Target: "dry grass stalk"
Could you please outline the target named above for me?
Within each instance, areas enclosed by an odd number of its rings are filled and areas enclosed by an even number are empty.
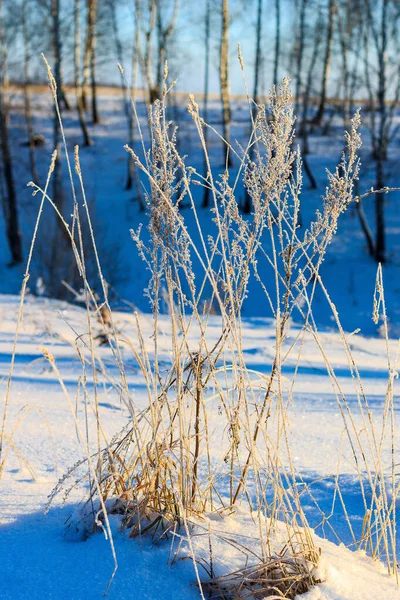
[[[286,557],[273,557],[268,560],[222,576],[211,579],[203,583],[203,592],[207,594],[208,598],[223,600],[259,599],[266,598],[273,600],[284,598],[292,600],[296,597],[307,592],[315,585],[322,582],[312,574],[316,566],[311,562],[306,561],[303,554]]]

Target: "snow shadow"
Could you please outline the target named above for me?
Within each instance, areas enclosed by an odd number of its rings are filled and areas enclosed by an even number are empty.
[[[113,561],[109,544],[102,533],[98,533],[83,542],[70,542],[64,537],[65,521],[74,509],[73,505],[62,508],[53,508],[45,515],[41,512],[16,516],[15,522],[0,525],[0,553],[1,559],[0,582],[0,599],[5,600],[93,600],[102,598],[113,569]],[[172,566],[168,565],[170,541],[153,546],[150,539],[130,539],[118,530],[118,523],[114,521],[112,526],[119,567],[106,598],[110,600],[123,600],[165,598],[172,600],[196,599],[200,596],[195,583],[195,573],[190,560],[178,561]]]

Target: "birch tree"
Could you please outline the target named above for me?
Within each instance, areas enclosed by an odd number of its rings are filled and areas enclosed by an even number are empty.
[[[210,30],[211,8],[211,0],[206,0],[205,21],[205,52],[204,75],[204,120],[207,125],[208,122],[208,113],[209,91],[209,77],[210,55]],[[203,194],[203,200],[202,204],[204,208],[209,206],[210,189],[206,182]],[[204,168],[203,166],[204,177],[207,181],[208,169],[208,164],[206,156],[204,156]],[[205,145],[207,148],[208,136],[208,127],[204,127],[204,139]]]
[[[76,94],[77,109],[79,121],[85,146],[90,146],[92,143],[88,130],[85,118],[84,108],[82,102],[83,92],[81,82],[81,70],[80,65],[81,61],[80,28],[80,0],[75,0],[75,8],[74,21],[75,25],[74,40],[74,79]]]
[[[13,167],[9,134],[9,103],[8,84],[7,61],[7,44],[5,34],[3,7],[3,2],[0,0],[0,42],[1,46],[0,83],[0,141],[2,157],[2,162],[5,185],[5,196],[3,199],[3,205],[4,217],[6,228],[6,235],[11,256],[11,260],[8,266],[13,266],[22,262],[22,250],[21,237],[19,225],[16,191],[13,176]]]
[[[400,48],[398,29],[400,16],[398,0],[381,0],[377,3],[372,4],[371,0],[364,0],[367,17],[368,21],[364,36],[364,48],[365,80],[368,92],[371,110],[370,115],[370,127],[373,155],[375,166],[376,189],[379,190],[385,187],[385,162],[387,158],[387,149],[396,132],[393,126],[393,121],[400,97],[400,66],[397,59]],[[375,197],[375,235],[374,254],[376,261],[382,263],[386,261],[385,206],[386,194],[378,193]],[[376,82],[371,76],[371,64],[378,64]]]
[[[275,0],[275,40],[274,63],[274,74],[273,78],[274,84],[276,87],[278,84],[279,60],[280,58],[280,32],[281,10],[281,5],[280,0]]]
[[[24,103],[25,117],[27,129],[29,149],[29,155],[30,167],[32,178],[35,183],[38,183],[38,177],[36,165],[34,140],[33,119],[31,107],[30,93],[29,89],[30,83],[30,53],[28,17],[30,12],[29,0],[23,0],[22,9],[22,33],[24,52]]]
[[[220,54],[220,85],[222,109],[222,114],[223,136],[225,142],[223,150],[224,158],[224,162],[227,167],[233,166],[229,147],[230,145],[230,134],[231,112],[230,99],[229,76],[229,0],[221,0],[221,31]]]
[[[61,43],[60,20],[60,5],[59,0],[51,0],[52,32],[52,41],[54,61],[54,75],[56,86],[56,97],[59,110],[61,111]],[[63,192],[62,185],[61,142],[61,133],[59,120],[56,108],[54,106],[53,117],[53,143],[54,147],[57,151],[57,158],[55,162],[53,177],[53,200],[61,214],[63,213]],[[63,235],[66,235],[64,228],[59,220],[57,220]]]
[[[259,102],[259,81],[261,58],[261,43],[262,21],[262,16],[263,0],[257,0],[257,14],[256,37],[255,58],[254,81],[253,95],[252,118],[251,120],[253,125],[255,120]],[[247,190],[246,190],[243,208],[244,213],[250,214],[251,210],[251,197]],[[249,160],[252,161],[254,154],[254,139],[249,151]],[[276,62],[275,67],[276,69]]]
[[[321,123],[324,116],[327,97],[327,89],[329,72],[331,61],[333,41],[334,26],[336,7],[336,0],[329,0],[329,9],[327,33],[325,53],[323,64],[321,88],[319,104],[317,112],[314,118],[314,123],[319,124]]]
[[[90,83],[92,99],[92,120],[95,124],[99,122],[99,117],[97,107],[96,69],[96,33],[97,13],[98,5],[97,0],[87,0],[87,18],[86,37],[84,53],[83,78],[82,91],[82,106],[85,111],[88,107],[88,92]]]

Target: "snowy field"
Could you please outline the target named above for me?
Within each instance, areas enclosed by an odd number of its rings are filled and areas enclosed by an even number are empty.
[[[82,368],[73,345],[76,331],[86,331],[85,310],[65,303],[28,297],[15,366],[7,431],[18,425],[13,441],[30,466],[11,450],[0,486],[0,554],[2,558],[0,599],[48,599],[53,598],[96,599],[102,596],[113,567],[109,544],[99,532],[84,542],[71,541],[64,537],[66,521],[85,492],[85,487],[77,486],[64,507],[60,506],[63,497],[57,497],[47,515],[43,515],[48,496],[60,477],[78,460],[83,457],[72,415],[58,381],[39,348],[45,347],[53,354],[75,406],[77,419],[84,424],[85,400],[77,391]],[[291,416],[291,443],[297,472],[302,480],[311,484],[311,489],[320,506],[328,513],[333,500],[334,480],[339,468],[342,488],[354,528],[359,531],[363,508],[351,457],[345,449],[339,452],[342,441],[343,425],[324,365],[312,339],[305,339],[302,366],[297,377]],[[153,547],[150,539],[129,539],[126,533],[118,532],[118,520],[113,520],[113,529],[119,568],[109,591],[109,598],[183,599],[200,597],[191,560],[178,560],[170,566],[170,541],[162,542]],[[389,600],[400,597],[393,578],[388,578],[383,567],[375,564],[362,553],[352,554],[346,549],[318,539],[316,544],[322,549],[321,574],[326,581],[303,597],[312,600],[367,600],[380,597]],[[376,422],[381,420],[387,380],[384,341],[354,334],[350,339]],[[273,322],[263,319],[248,318],[244,326],[244,351],[249,368],[268,374],[271,367],[274,331]],[[0,303],[0,371],[3,397],[10,362],[18,305],[18,297],[2,296]],[[237,514],[225,519],[213,517],[212,527],[243,541],[257,553],[257,532],[253,522],[242,507]],[[99,400],[101,419],[108,437],[127,423],[129,415],[121,406],[110,384],[104,381]],[[339,336],[325,331],[322,336],[344,392],[354,409],[357,402]],[[145,384],[127,347],[124,356],[128,378],[138,406],[146,404]],[[214,553],[222,569],[231,569],[242,561],[240,553],[224,548]],[[345,545],[352,542],[337,499],[332,524]],[[116,327],[127,337],[133,335],[134,319],[129,313],[116,313]],[[311,501],[305,503],[311,526],[317,526],[319,518]],[[98,349],[102,359],[113,371],[111,351],[105,346]],[[296,365],[290,359],[283,369],[289,379]],[[150,335],[151,328],[149,318],[142,314],[145,331]],[[384,462],[390,462],[390,446],[387,444]],[[89,413],[89,425],[94,428],[94,415]],[[294,325],[288,345],[297,333]],[[218,318],[214,329],[218,331]],[[321,526],[316,532],[323,534]]]

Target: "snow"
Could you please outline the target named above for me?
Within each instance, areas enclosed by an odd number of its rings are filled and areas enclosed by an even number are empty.
[[[102,597],[114,566],[109,545],[101,532],[89,537],[85,542],[71,541],[64,536],[65,523],[86,491],[85,485],[78,486],[68,498],[66,506],[61,506],[62,496],[56,498],[48,513],[43,515],[48,495],[66,470],[84,455],[76,435],[75,425],[58,382],[41,353],[40,347],[47,347],[54,355],[71,396],[75,397],[81,366],[73,346],[76,331],[85,331],[86,317],[84,309],[67,303],[29,296],[25,303],[23,326],[18,347],[7,427],[8,434],[24,413],[23,419],[14,436],[14,443],[24,455],[35,475],[21,465],[11,449],[0,485],[0,598],[8,600],[66,598],[93,600]],[[329,513],[343,429],[334,396],[329,393],[329,379],[311,337],[305,337],[303,367],[298,375],[293,407],[291,441],[296,468],[305,482],[314,482],[313,491],[323,509]],[[171,543],[167,541],[153,545],[150,536],[131,540],[119,528],[118,518],[111,516],[111,520],[119,567],[108,594],[109,599],[127,600],[133,597],[155,600],[198,598],[199,593],[192,561],[181,556],[191,554],[184,544],[179,559],[171,563]],[[380,597],[389,600],[400,598],[400,592],[393,577],[388,577],[384,567],[361,552],[355,552],[321,538],[323,530],[319,527],[315,536],[316,545],[322,549],[318,573],[324,581],[303,597],[309,600],[369,600]],[[194,530],[204,534],[192,536],[199,556],[208,557],[208,536],[203,533],[211,531],[217,572],[224,573],[243,566],[243,554],[221,542],[220,534],[241,541],[256,555],[260,553],[258,530],[247,509],[240,507],[235,515],[209,515],[194,524]],[[350,338],[375,417],[381,417],[386,386],[384,340],[353,334]],[[274,325],[271,320],[250,318],[244,321],[244,349],[249,368],[268,374],[274,352],[268,341],[273,339]],[[1,397],[4,397],[11,355],[19,299],[15,296],[0,296],[0,357]],[[363,510],[351,457],[344,450],[339,470],[347,506],[355,527],[360,526]],[[111,436],[127,422],[129,415],[105,381],[100,394],[100,415],[107,436]],[[351,402],[357,402],[339,336],[326,330],[321,334],[344,390]],[[128,350],[124,349],[129,384],[135,391],[135,403],[143,406],[146,401],[143,378],[136,369]],[[116,312],[115,325],[128,336],[133,334],[135,317],[130,313]],[[351,541],[339,509],[332,522],[344,543]],[[147,314],[141,314],[146,343],[150,344],[151,322]],[[310,503],[305,502],[305,509],[311,525],[318,525],[318,516]],[[110,348],[97,348],[105,363],[113,370]],[[78,419],[84,419],[84,399],[78,395],[76,407]],[[219,317],[213,317],[209,335],[218,334]],[[289,360],[286,366],[288,379],[293,371],[294,363]],[[297,333],[297,325],[293,324],[287,345]],[[390,445],[385,449],[384,460],[390,462]],[[164,319],[165,343],[167,349],[168,325]],[[89,428],[94,428],[94,418],[89,414]],[[390,344],[393,352],[397,346],[394,339]],[[200,576],[206,577],[200,566]]]
[[[374,563],[360,551],[356,553],[351,552],[343,546],[337,547],[331,544],[321,543],[322,554],[321,563],[321,574],[325,582],[315,587],[303,596],[304,600],[366,600],[379,597],[394,600],[399,599],[399,589],[385,571]]]

